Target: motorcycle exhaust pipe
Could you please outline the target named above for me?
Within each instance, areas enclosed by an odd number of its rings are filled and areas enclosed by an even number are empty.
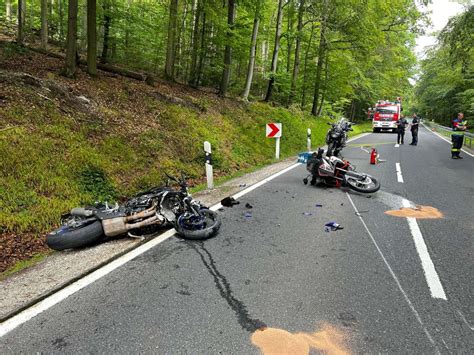
[[[103,220],[102,223],[104,233],[107,237],[111,237],[123,234],[130,230],[139,228],[153,224],[161,224],[165,220],[159,217],[161,216],[156,215],[142,221],[134,223],[126,223],[124,217],[121,217]]]

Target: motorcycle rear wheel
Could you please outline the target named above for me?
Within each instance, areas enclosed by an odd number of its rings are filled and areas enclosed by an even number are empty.
[[[85,220],[83,225],[72,227],[73,226],[64,225],[57,229],[49,233],[46,237],[46,244],[52,249],[60,251],[61,250],[84,247],[95,243],[104,238],[104,233],[101,221],[97,220],[87,224]]]
[[[380,182],[372,176],[368,175],[360,175],[360,176],[345,174],[345,183],[352,189],[358,192],[365,193],[374,193],[380,189]]]
[[[210,238],[216,235],[221,225],[221,220],[219,215],[215,212],[208,209],[201,209],[199,212],[200,216],[196,216],[193,214],[186,213],[179,216],[175,224],[175,228],[179,235],[186,239],[195,240],[202,240]]]

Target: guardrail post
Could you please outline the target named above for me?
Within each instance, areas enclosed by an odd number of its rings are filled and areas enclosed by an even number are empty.
[[[205,162],[206,175],[207,181],[207,185],[208,189],[214,189],[213,174],[212,157],[211,146],[210,142],[206,141],[204,142]]]
[[[310,151],[311,151],[311,130],[309,127],[307,130],[307,150]]]

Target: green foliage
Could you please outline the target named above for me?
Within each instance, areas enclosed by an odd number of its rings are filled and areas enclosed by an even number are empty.
[[[328,1],[328,20],[325,38],[327,47],[322,58],[318,58],[324,1],[305,1],[301,37],[300,70],[295,82],[297,88],[295,97],[289,102],[296,46],[298,13],[301,0],[291,0],[284,6],[281,40],[273,101],[283,105],[300,103],[303,110],[309,110],[317,84],[321,90],[317,101],[323,101],[323,115],[342,110],[352,118],[363,117],[366,109],[378,99],[390,99],[407,94],[410,89],[408,79],[414,72],[415,59],[413,53],[414,39],[426,21],[413,0],[334,0]],[[268,83],[275,33],[277,1],[261,0],[238,0],[235,25],[227,29],[227,4],[221,0],[179,0],[178,5],[176,36],[175,80],[188,83],[191,79],[193,51],[195,46],[198,66],[202,62],[198,85],[218,88],[222,77],[224,48],[229,42],[232,46],[231,79],[229,93],[237,96],[243,92],[249,59],[252,29],[257,1],[260,5],[255,70],[250,98],[257,100],[264,97]],[[126,0],[99,0],[97,4],[98,56],[105,55],[106,61],[133,69],[162,74],[165,62],[168,38],[169,1],[155,0],[137,2]],[[67,21],[67,0],[56,0],[48,15],[50,39],[60,43],[65,41]],[[40,1],[27,0],[27,40],[32,41],[38,39],[40,26]],[[86,48],[86,0],[80,0],[78,14],[78,40],[79,52],[84,55]],[[454,29],[442,37],[451,43],[465,43],[466,33],[456,30],[471,20],[467,17],[464,21],[449,24]],[[103,53],[105,17],[110,18],[108,51]],[[451,52],[461,57],[466,55],[466,46],[450,44]],[[320,59],[324,62],[320,83],[315,83],[317,63]],[[331,105],[346,102],[336,110]],[[14,1],[12,14],[16,12],[16,1]],[[4,7],[4,0],[0,0],[0,6]]]
[[[451,19],[440,34],[438,46],[429,51],[426,58],[421,63],[421,74],[415,90],[415,98],[414,109],[428,118],[449,126],[452,119],[456,117],[458,112],[464,112],[467,120],[474,120],[474,34],[474,6],[471,6],[463,13]]]

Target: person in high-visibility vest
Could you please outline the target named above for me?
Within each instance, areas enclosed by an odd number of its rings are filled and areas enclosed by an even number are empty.
[[[466,129],[467,122],[462,119],[464,119],[464,115],[461,111],[455,120],[453,120],[453,132],[451,136],[452,140],[452,147],[451,149],[452,159],[463,159],[460,155],[461,149],[463,144],[464,136],[464,132]]]

